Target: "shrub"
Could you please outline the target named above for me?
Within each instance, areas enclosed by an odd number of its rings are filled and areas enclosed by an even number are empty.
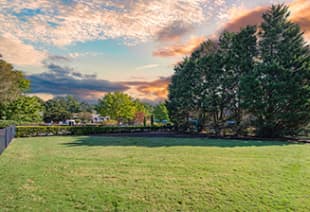
[[[5,128],[11,125],[16,125],[16,122],[11,120],[0,120],[0,129]]]
[[[149,127],[122,127],[102,126],[89,125],[87,126],[18,126],[16,130],[16,137],[25,137],[46,136],[69,135],[92,135],[110,133],[127,133],[142,132],[157,131],[161,130],[170,131],[172,127],[155,127],[157,126]]]
[[[109,126],[117,126],[118,124],[117,120],[106,120],[102,122],[102,125]]]

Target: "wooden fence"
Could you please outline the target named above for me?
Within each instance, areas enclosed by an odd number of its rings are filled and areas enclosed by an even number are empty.
[[[16,133],[16,127],[14,126],[10,126],[3,129],[0,129],[0,154],[6,149],[13,139]]]

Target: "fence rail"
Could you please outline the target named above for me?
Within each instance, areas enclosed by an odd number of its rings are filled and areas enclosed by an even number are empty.
[[[3,129],[0,129],[0,154],[6,149],[13,139],[16,133],[16,127],[14,126],[9,126]]]

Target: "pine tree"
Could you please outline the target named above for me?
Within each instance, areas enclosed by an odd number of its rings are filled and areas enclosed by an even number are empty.
[[[236,33],[232,40],[231,50],[228,55],[228,58],[226,62],[232,70],[231,83],[232,101],[230,109],[232,113],[232,119],[236,121],[235,128],[235,133],[238,135],[242,134],[246,126],[244,119],[245,111],[242,105],[242,88],[241,84],[244,77],[253,70],[255,63],[255,59],[257,56],[257,51],[256,42],[257,44],[256,31],[257,31],[256,26],[247,26],[238,33]]]
[[[310,113],[310,106],[309,102],[310,96],[309,82],[310,78],[310,61],[309,46],[307,46],[303,38],[303,34],[298,25],[293,23],[288,20],[289,14],[288,7],[283,5],[278,5],[273,7],[263,15],[263,22],[261,25],[261,31],[259,35],[259,47],[260,55],[259,62],[244,82],[244,91],[243,93],[245,98],[244,105],[256,118],[257,134],[261,136],[272,137],[290,134],[296,134],[298,129],[309,123]]]

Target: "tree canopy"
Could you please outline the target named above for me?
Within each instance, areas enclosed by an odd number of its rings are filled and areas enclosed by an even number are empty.
[[[301,31],[298,25],[289,21],[288,7],[281,5],[271,7],[263,16],[263,21],[260,27],[248,26],[235,33],[223,32],[217,41],[206,41],[188,57],[175,66],[175,73],[170,84],[167,105],[171,119],[178,130],[186,130],[190,128],[191,120],[197,120],[198,131],[211,128],[216,135],[220,134],[224,128],[230,125],[236,134],[242,134],[246,128],[252,126],[256,128],[257,135],[271,137],[297,133],[298,129],[309,123],[309,102],[310,98],[309,81],[310,66],[309,47],[305,42]]]
[[[3,111],[3,114],[7,118],[5,119],[18,121],[20,123],[28,122],[31,123],[38,123],[42,121],[43,115],[43,102],[40,98],[36,97],[31,97],[22,95],[18,97],[18,98],[6,105],[5,106]]]
[[[25,91],[30,88],[30,81],[25,78],[24,74],[20,71],[15,70],[12,65],[1,59],[0,60],[0,103],[9,102],[14,100]]]
[[[160,122],[165,121],[169,121],[169,118],[168,111],[165,104],[163,103],[159,103],[161,104],[156,105],[154,108],[153,112],[155,119],[159,121]]]
[[[72,96],[67,96],[63,97],[57,97],[53,99],[47,101],[44,105],[45,109],[44,114],[44,121],[48,122],[53,121],[66,121],[64,120],[69,119],[73,118],[73,114],[76,113],[89,112],[88,113],[92,112],[92,106],[85,102],[80,102],[79,100]],[[85,114],[86,113],[80,115],[86,116],[85,115]]]
[[[109,93],[107,94],[101,99],[99,101],[96,108],[98,113],[104,116],[110,116],[111,119],[116,120],[119,122],[129,122],[134,120],[135,118],[139,120],[137,121],[143,123],[143,119],[142,117],[147,115],[148,111],[144,104],[137,100],[135,100],[127,94],[119,92],[115,92],[113,93]]]

